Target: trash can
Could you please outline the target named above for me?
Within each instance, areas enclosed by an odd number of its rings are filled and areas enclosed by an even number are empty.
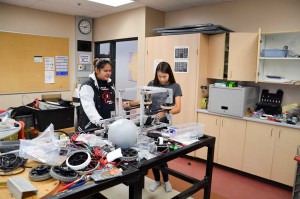
[[[291,198],[295,199],[299,199],[300,197],[300,146],[298,146],[297,151],[297,155],[294,159],[296,160],[297,167],[296,168],[295,181],[293,191],[293,197]]]

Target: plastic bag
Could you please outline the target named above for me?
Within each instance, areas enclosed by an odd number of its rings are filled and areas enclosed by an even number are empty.
[[[66,146],[69,142],[69,140],[67,139],[60,140],[58,139],[59,137],[54,133],[54,129],[52,123],[41,135],[36,138],[32,140],[20,140],[20,145],[19,156],[24,158],[33,160],[44,163],[44,164],[53,165],[61,165],[66,159],[68,154],[70,154],[74,149],[70,148],[66,148]]]

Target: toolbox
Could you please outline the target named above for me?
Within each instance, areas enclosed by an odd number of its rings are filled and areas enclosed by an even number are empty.
[[[266,114],[273,115],[277,115],[282,113],[282,109],[281,105],[283,96],[283,91],[280,89],[278,89],[276,93],[269,93],[269,90],[265,89],[263,89],[261,95],[260,102],[256,103],[256,111],[263,109]]]

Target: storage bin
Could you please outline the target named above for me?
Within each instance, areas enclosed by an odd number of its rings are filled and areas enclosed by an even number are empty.
[[[193,123],[188,123],[179,125],[171,126],[167,127],[169,131],[170,137],[179,136],[185,134],[189,134],[190,136],[201,137],[203,136],[204,132],[204,124],[196,123],[191,122]]]
[[[39,110],[29,109],[32,111],[34,120],[34,128],[41,132],[43,132],[51,123],[55,126],[54,127],[55,130],[60,129],[72,127],[74,127],[74,106],[70,106],[72,107],[66,107],[57,109],[47,110]]]
[[[262,50],[262,56],[265,57],[287,57],[288,53],[288,50],[284,49],[266,49]]]
[[[34,123],[33,114],[31,114],[29,115],[16,116],[13,118],[17,121],[23,121],[25,125],[24,130],[25,128],[25,130],[30,128],[34,126]]]

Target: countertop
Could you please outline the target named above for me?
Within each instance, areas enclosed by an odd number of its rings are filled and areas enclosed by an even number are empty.
[[[259,118],[247,117],[236,117],[228,115],[227,115],[216,113],[209,112],[207,109],[197,109],[197,112],[201,113],[205,113],[215,115],[227,117],[232,118],[244,120],[250,121],[263,123],[268,124],[279,126],[287,127],[291,128],[300,129],[300,122],[299,122],[295,125],[289,124],[282,122],[275,122],[267,120],[257,119]]]

